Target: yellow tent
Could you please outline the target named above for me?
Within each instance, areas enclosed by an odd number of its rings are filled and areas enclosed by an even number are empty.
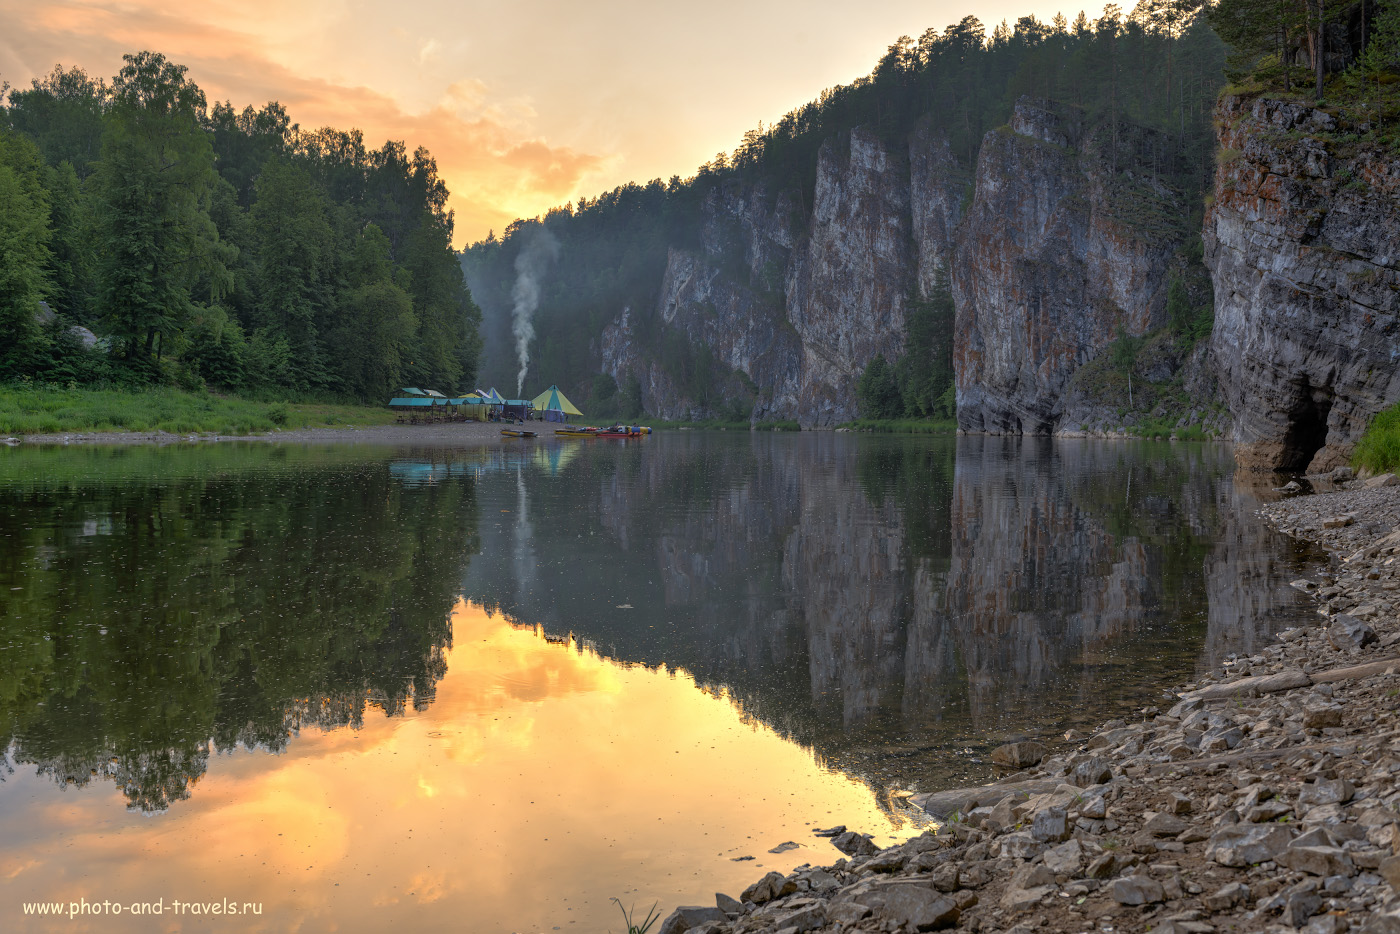
[[[563,421],[563,416],[576,416],[581,417],[583,413],[575,407],[559,389],[555,384],[531,401],[535,412],[544,413],[545,420],[554,421]],[[554,418],[548,417],[550,412],[561,413]]]

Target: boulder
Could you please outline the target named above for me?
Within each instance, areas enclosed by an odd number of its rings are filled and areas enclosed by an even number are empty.
[[[793,931],[799,934],[819,928],[826,924],[826,914],[824,905],[819,901],[792,911],[774,916],[769,923],[777,930]]]
[[[1019,859],[1030,859],[1047,849],[1045,842],[1037,841],[1029,831],[1020,831],[1007,834],[1000,838],[1001,850],[1001,855]]]
[[[1036,813],[1033,819],[1031,831],[1032,837],[1037,841],[1042,843],[1059,842],[1066,840],[1070,835],[1070,828],[1068,823],[1066,810],[1060,807],[1047,807]]]
[[[1176,837],[1187,829],[1187,823],[1181,819],[1165,813],[1154,813],[1144,824],[1143,831],[1155,837]]]
[[[731,897],[724,893],[716,893],[716,905],[719,909],[727,914],[737,914],[743,912],[743,904],[739,901]]]
[[[797,891],[796,883],[778,872],[770,872],[761,879],[746,889],[741,895],[740,900],[758,905],[764,904],[772,900]]]
[[[869,856],[879,852],[879,848],[875,845],[867,835],[863,835],[853,831],[848,831],[831,838],[831,842],[840,851],[850,857]]]
[[[1250,897],[1250,891],[1247,885],[1236,882],[1225,885],[1214,893],[1203,897],[1202,902],[1207,909],[1216,912],[1225,911],[1247,903]]]
[[[1147,875],[1134,875],[1115,879],[1110,886],[1110,896],[1121,905],[1138,906],[1165,901],[1165,893],[1162,885]]]
[[[1370,489],[1393,486],[1400,484],[1400,477],[1393,473],[1387,473],[1372,477],[1364,481],[1364,487]]]
[[[1070,776],[1073,784],[1081,788],[1085,788],[1111,781],[1113,776],[1112,769],[1108,761],[1100,757],[1095,756],[1077,763],[1074,767]]]
[[[1045,756],[1047,751],[1045,746],[1037,742],[1027,741],[1006,744],[998,747],[991,752],[990,759],[994,764],[1009,768],[1022,769],[1037,765]]]
[[[1284,905],[1281,920],[1284,924],[1296,928],[1302,928],[1321,906],[1321,898],[1313,892],[1301,891],[1296,891],[1287,896]]]
[[[1330,644],[1335,648],[1341,651],[1364,648],[1378,642],[1378,637],[1372,628],[1362,620],[1348,614],[1336,614],[1327,629],[1327,637]]]
[[[1043,855],[1044,867],[1056,875],[1061,875],[1073,877],[1077,876],[1083,864],[1084,853],[1083,848],[1078,840],[1071,840],[1046,851]]]
[[[729,920],[724,912],[717,907],[684,906],[678,908],[664,920],[659,930],[659,934],[682,934],[707,922],[714,921],[723,922]]]
[[[1239,868],[1275,859],[1290,843],[1293,835],[1289,829],[1280,825],[1239,823],[1227,825],[1213,834],[1207,843],[1204,857],[1227,867]]]
[[[1339,707],[1331,706],[1313,706],[1305,708],[1303,716],[1303,726],[1308,729],[1319,729],[1342,726],[1342,712]]]
[[[1343,804],[1351,800],[1355,792],[1354,786],[1346,779],[1324,779],[1303,786],[1298,799],[1298,804],[1303,807],[1334,804]]]
[[[1355,875],[1356,869],[1349,855],[1341,848],[1326,846],[1289,846],[1274,859],[1281,866],[1321,877]]]
[[[925,931],[955,926],[961,914],[954,900],[920,884],[892,884],[879,885],[852,895],[851,899],[871,909],[876,916],[885,921],[908,930]]]

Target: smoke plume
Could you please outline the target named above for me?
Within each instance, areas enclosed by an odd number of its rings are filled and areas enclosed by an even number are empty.
[[[544,227],[535,227],[529,232],[515,261],[516,281],[512,291],[513,306],[512,325],[520,367],[518,373],[516,398],[522,398],[524,380],[529,367],[529,346],[535,335],[533,317],[539,303],[542,278],[550,263],[557,257],[560,247],[556,238]]]

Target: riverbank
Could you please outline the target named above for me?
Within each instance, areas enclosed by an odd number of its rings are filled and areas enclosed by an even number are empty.
[[[1318,625],[1286,631],[1259,655],[1228,659],[1223,667],[1179,689],[1132,720],[1111,720],[1090,737],[1067,734],[1061,749],[1028,742],[998,748],[992,756],[1014,771],[993,784],[913,796],[912,803],[943,823],[935,831],[881,851],[853,827],[831,839],[847,856],[821,868],[800,867],[791,874],[770,873],[736,898],[720,895],[714,908],[680,909],[659,929],[665,934],[688,930],[710,934],[921,931],[945,928],[979,932],[1143,932],[1207,934],[1218,931],[1400,932],[1400,622],[1400,488],[1381,480],[1271,504],[1262,513],[1279,528],[1328,548],[1334,557],[1327,574],[1294,583],[1318,600]]]
[[[266,401],[202,392],[189,392],[170,387],[154,387],[142,390],[99,389],[45,385],[0,384],[0,439],[111,435],[139,437],[199,434],[250,435],[286,429],[362,427],[392,423],[395,415],[383,406],[355,405],[316,401]]]
[[[146,432],[74,432],[24,436],[16,438],[0,437],[0,443],[20,444],[157,445],[206,443],[235,441],[272,443],[417,445],[438,447],[475,446],[503,443],[526,444],[554,438],[552,427],[530,426],[540,434],[536,439],[506,439],[501,434],[502,424],[486,422],[460,422],[422,425],[394,424],[357,427],[335,427],[280,429],[258,434],[242,434]]]

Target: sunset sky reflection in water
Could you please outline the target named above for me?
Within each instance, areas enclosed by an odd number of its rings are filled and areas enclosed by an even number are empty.
[[[261,917],[221,919],[215,930],[381,931],[402,923],[420,930],[507,931],[620,929],[621,917],[609,897],[640,905],[712,904],[716,888],[735,895],[767,870],[835,860],[840,854],[809,830],[840,823],[888,838],[918,831],[893,824],[868,786],[819,766],[812,753],[744,715],[728,698],[699,689],[690,675],[617,664],[583,647],[546,642],[540,632],[461,601],[452,612],[453,646],[432,704],[399,717],[367,716],[362,729],[306,730],[279,756],[241,749],[214,759],[187,799],[152,817],[126,811],[121,793],[106,782],[64,792],[23,766],[0,787],[0,821],[8,838],[0,856],[6,930],[207,930],[207,919],[106,917],[42,922],[21,916],[23,901],[249,900],[262,902]],[[766,850],[788,839],[804,846],[775,857]]]

